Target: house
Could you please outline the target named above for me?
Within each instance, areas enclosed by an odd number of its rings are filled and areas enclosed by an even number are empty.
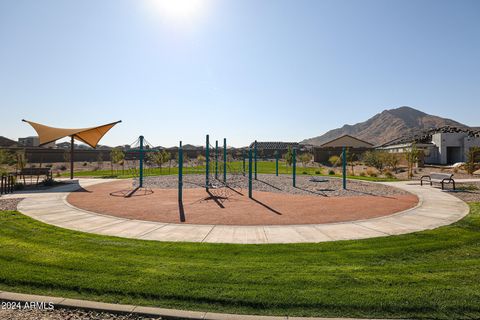
[[[349,151],[353,154],[360,159],[364,152],[371,150],[374,146],[372,143],[359,139],[350,135],[344,135],[337,138],[327,142],[318,147],[314,148],[314,162],[326,163],[331,156],[340,156],[342,152],[343,147],[347,147]]]
[[[426,130],[414,133],[408,136],[396,139],[377,147],[377,149],[395,153],[403,153],[411,149],[414,144],[419,149],[423,151],[425,164],[438,164],[443,165],[466,161],[468,157],[468,152],[471,147],[480,147],[480,130],[475,130],[468,128],[462,128],[445,126],[443,127]]]
[[[265,158],[274,158],[277,151],[280,157],[288,151],[288,149],[296,149],[299,153],[308,152],[312,152],[313,146],[305,144],[301,144],[297,142],[262,141],[261,141],[257,141],[257,148],[258,156]],[[253,150],[255,143],[254,141],[248,146]]]

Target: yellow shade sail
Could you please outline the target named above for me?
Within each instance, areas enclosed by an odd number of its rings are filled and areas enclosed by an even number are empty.
[[[81,141],[85,143],[93,148],[95,148],[100,140],[112,127],[121,121],[111,123],[95,127],[88,128],[74,129],[59,128],[51,127],[30,121],[21,120],[28,123],[34,128],[37,133],[39,138],[39,142],[40,146],[60,139],[68,136],[72,137],[77,140]]]

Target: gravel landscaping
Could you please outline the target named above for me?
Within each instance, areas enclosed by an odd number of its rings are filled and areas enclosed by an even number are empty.
[[[92,311],[80,309],[57,308],[53,310],[28,309],[26,310],[0,310],[0,319],[19,320],[93,320],[109,320],[113,319],[118,320],[146,320],[163,319],[160,317],[152,317],[130,314],[117,314],[105,312]]]
[[[24,199],[22,198],[16,198],[14,199],[0,199],[0,211],[5,211],[7,210],[12,211],[17,210],[17,206],[20,201]]]
[[[292,177],[289,175],[283,175],[277,176],[269,174],[258,174],[258,180],[253,180],[253,191],[260,191],[305,195],[316,195],[330,197],[355,196],[375,195],[380,196],[404,195],[409,194],[402,190],[377,183],[366,182],[354,180],[348,180],[347,185],[347,190],[343,190],[342,185],[342,179],[332,177],[312,176],[297,176],[295,189],[292,185]],[[178,176],[154,176],[145,178],[144,185],[151,188],[172,189],[178,188]],[[184,176],[184,188],[203,188],[205,185],[205,175],[198,175],[190,174]],[[248,178],[241,175],[229,175],[227,178],[228,184],[231,188],[246,190],[248,189]],[[217,179],[212,179],[211,183],[223,188],[223,183]],[[314,179],[318,181],[311,181]]]
[[[457,183],[455,192],[452,190],[446,191],[466,202],[480,202],[480,182],[470,182],[468,183]]]

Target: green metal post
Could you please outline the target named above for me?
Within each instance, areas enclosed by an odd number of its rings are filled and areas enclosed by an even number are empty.
[[[209,181],[209,136],[207,133],[206,138],[206,156],[205,154],[206,160],[206,173],[205,186],[207,191],[208,191]]]
[[[242,149],[243,166],[243,176],[247,175],[246,174],[246,160],[245,151],[246,150]]]
[[[255,180],[257,180],[257,142],[255,139],[254,146],[254,170]]]
[[[342,150],[342,165],[343,187],[344,191],[346,188],[347,183],[346,180],[346,147],[343,147]]]
[[[215,147],[215,179],[218,179],[218,140],[216,140]]]
[[[142,188],[143,186],[143,171],[144,153],[144,149],[143,151],[144,145],[144,137],[142,136],[139,137],[140,142],[139,159],[139,187]]]
[[[296,150],[294,147],[293,152],[293,157],[292,161],[293,171],[293,187],[296,187]]]
[[[252,151],[250,147],[249,149],[249,165],[248,172],[249,170],[248,183],[248,192],[249,198],[252,198]]]
[[[278,176],[279,170],[278,171],[279,157],[279,153],[277,149],[275,152],[276,168],[276,176]]]
[[[181,140],[179,144],[178,157],[178,201],[181,202],[183,201],[183,151],[182,142]]]
[[[224,183],[226,183],[227,177],[227,145],[226,138],[224,138],[223,149],[223,156],[224,160],[223,165],[223,179]]]

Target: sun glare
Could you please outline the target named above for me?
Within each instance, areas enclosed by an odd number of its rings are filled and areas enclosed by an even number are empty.
[[[205,0],[153,0],[156,6],[162,15],[166,18],[177,20],[190,20],[199,14],[204,8],[205,4]]]

